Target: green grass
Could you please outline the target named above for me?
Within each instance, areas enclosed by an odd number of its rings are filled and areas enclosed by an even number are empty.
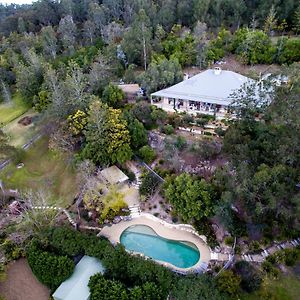
[[[19,94],[15,94],[13,97],[12,102],[8,103],[0,103],[0,122],[1,126],[5,125],[17,118],[26,112],[30,108],[28,104],[24,102]]]
[[[18,123],[19,120],[26,116],[34,117],[37,116],[37,113],[31,110],[28,111],[21,116],[15,119],[3,127],[4,132],[6,133],[9,138],[9,142],[12,146],[16,147],[20,147],[22,146],[30,140],[33,136],[37,134],[38,130],[38,127],[33,123],[29,125],[25,126],[21,124]]]
[[[66,157],[56,155],[51,151],[48,150],[48,138],[41,138],[27,151],[23,160],[24,164],[24,168],[17,169],[15,165],[11,164],[5,168],[0,172],[0,176],[6,188],[18,189],[19,191],[31,189],[37,189],[41,188],[50,192],[53,196],[53,204],[61,205],[65,207],[71,204],[77,192],[76,175],[72,167],[66,163]]]
[[[252,294],[243,294],[240,300],[263,300],[267,299],[276,300],[296,300],[300,299],[300,280],[294,274],[286,275],[281,274],[278,280],[269,278],[265,279],[263,286],[260,291]]]

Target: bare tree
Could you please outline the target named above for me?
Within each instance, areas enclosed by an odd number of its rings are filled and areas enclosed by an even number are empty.
[[[21,198],[24,202],[24,208],[22,214],[22,219],[18,226],[20,230],[28,232],[39,235],[42,233],[45,228],[49,227],[54,225],[61,210],[49,207],[53,200],[53,196],[48,192],[44,189],[40,189],[35,191],[30,190],[22,194]],[[56,204],[60,203],[56,198]]]

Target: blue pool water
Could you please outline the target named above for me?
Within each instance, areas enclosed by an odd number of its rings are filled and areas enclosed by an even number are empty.
[[[122,234],[120,240],[126,249],[132,251],[136,252],[141,253],[155,260],[167,262],[177,267],[182,268],[187,268],[191,267],[197,263],[200,258],[200,254],[196,246],[190,243],[171,240],[163,238],[157,235],[150,227],[142,225],[137,225],[127,228]]]

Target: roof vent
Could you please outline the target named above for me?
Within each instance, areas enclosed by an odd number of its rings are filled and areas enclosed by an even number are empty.
[[[220,75],[222,70],[221,69],[220,67],[215,67],[214,70],[214,74],[216,75]]]

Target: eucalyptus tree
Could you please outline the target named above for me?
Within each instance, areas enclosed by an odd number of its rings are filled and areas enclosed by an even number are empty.
[[[61,19],[59,23],[58,32],[62,43],[66,54],[70,55],[74,54],[75,50],[75,46],[77,30],[76,26],[71,15],[67,15]]]
[[[143,65],[145,70],[147,69],[148,59],[149,54],[151,50],[151,27],[150,20],[143,9],[141,9],[136,17],[132,25],[125,34],[122,43],[123,48],[125,52],[129,63],[140,63]]]
[[[56,32],[54,30],[52,26],[46,26],[42,28],[41,33],[41,39],[42,43],[43,51],[45,55],[50,57],[53,59],[55,59],[57,54],[58,47],[57,42]]]

